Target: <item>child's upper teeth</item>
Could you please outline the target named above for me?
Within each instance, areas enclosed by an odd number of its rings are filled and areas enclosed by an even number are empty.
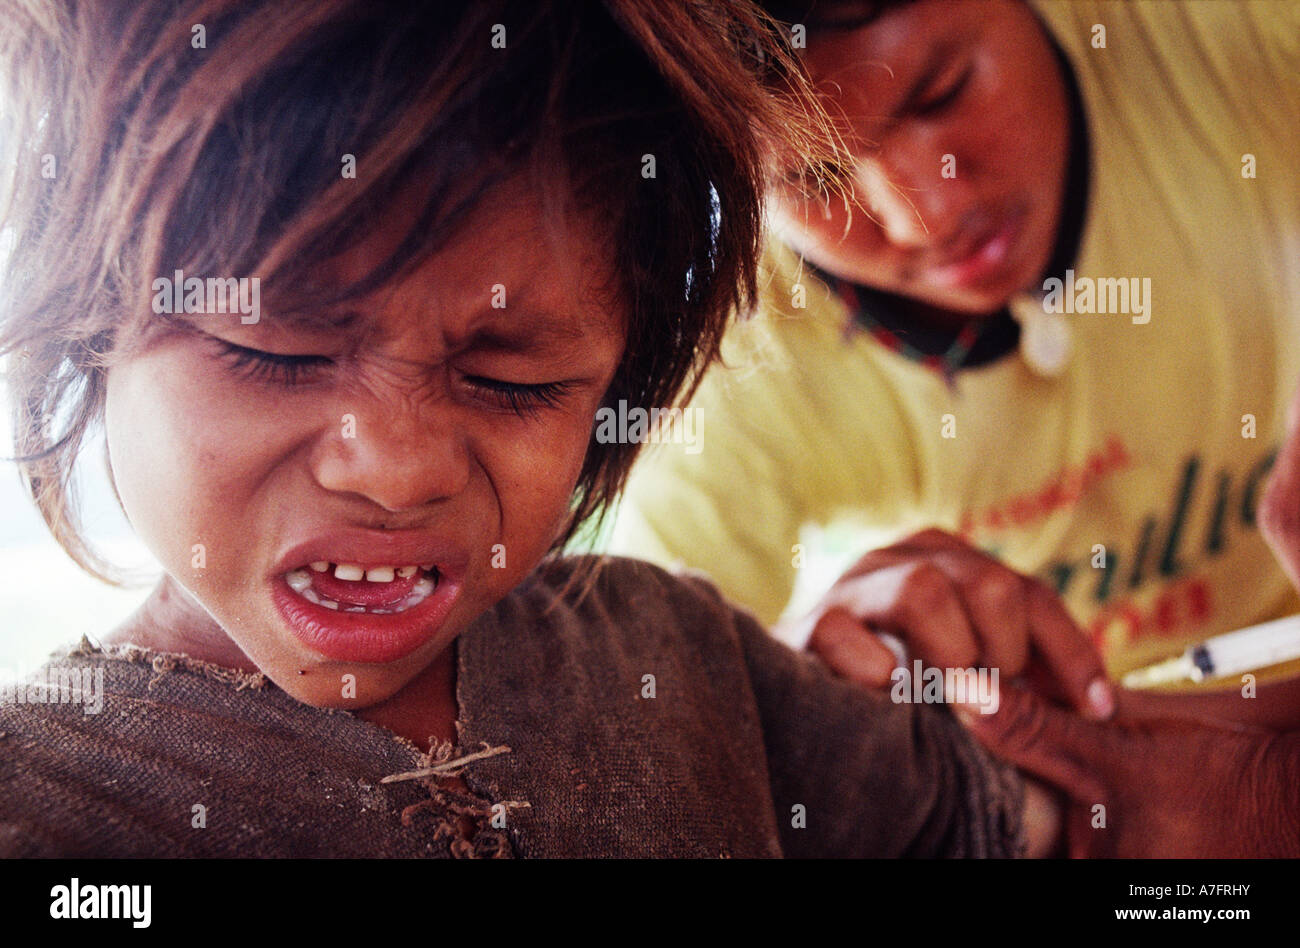
[[[287,583],[293,591],[308,601],[328,609],[352,613],[363,613],[383,615],[404,612],[420,604],[437,589],[439,577],[434,565],[425,568],[433,575],[420,575],[403,600],[383,606],[363,606],[350,603],[344,606],[317,593],[313,586],[311,574],[307,568],[298,568],[285,575]],[[371,582],[382,583],[393,581],[395,577],[409,578],[419,573],[420,567],[412,565],[399,567],[382,566],[365,569],[355,564],[326,564],[334,567],[335,578],[351,581],[367,580]],[[310,563],[310,569],[318,572],[316,563]]]
[[[370,582],[379,583],[392,582],[395,577],[408,578],[416,574],[421,567],[409,565],[399,567],[389,565],[366,568],[356,564],[341,564],[334,564],[333,570],[335,578],[347,581],[359,581],[363,579]],[[321,572],[325,569],[317,569],[318,563],[312,563],[311,568]],[[331,564],[326,563],[324,568],[328,569]],[[432,564],[425,569],[433,569]]]
[[[310,564],[310,568],[316,572],[326,572],[329,568],[329,562],[325,561],[315,561]]]
[[[336,564],[334,574],[337,579],[349,581],[360,581],[365,575],[365,571],[361,566],[352,564]]]

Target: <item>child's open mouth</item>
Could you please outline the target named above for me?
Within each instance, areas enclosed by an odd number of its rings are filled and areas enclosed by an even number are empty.
[[[295,569],[286,575],[285,581],[294,592],[308,601],[326,608],[351,613],[392,614],[404,612],[420,604],[437,588],[440,576],[435,564],[373,567],[367,569],[355,564],[338,564],[316,560],[307,569]]]
[[[313,560],[282,573],[272,581],[272,599],[291,632],[311,649],[332,660],[354,663],[386,663],[402,658],[430,640],[438,631],[459,594],[461,568],[449,572],[436,563],[386,564]]]

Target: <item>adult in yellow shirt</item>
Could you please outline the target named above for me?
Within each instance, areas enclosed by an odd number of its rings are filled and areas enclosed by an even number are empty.
[[[1074,855],[1300,855],[1295,785],[1300,773],[1300,684],[1295,663],[1188,696],[1115,691],[1100,678],[1094,644],[1112,678],[1216,634],[1300,610],[1300,603],[1255,523],[1264,496],[1267,533],[1300,581],[1300,433],[1296,431],[1270,488],[1300,354],[1300,3],[880,0],[767,0],[819,84],[853,154],[851,202],[805,200],[798,186],[776,195],[768,282],[758,314],[735,327],[695,400],[691,443],[656,445],[638,463],[612,534],[613,549],[707,571],[730,597],[788,630],[846,676],[883,685],[896,660],[868,631],[895,630],[932,666],[990,665],[1003,671],[1002,709],[971,724],[989,746],[1068,795],[1067,846]],[[811,609],[790,600],[802,571],[819,561],[818,539],[850,537],[856,561]],[[1010,681],[1048,669],[1069,702],[1104,722],[1063,711]],[[1097,832],[1098,803],[1109,813],[1111,832]]]
[[[795,186],[778,196],[762,310],[736,328],[694,402],[701,436],[693,451],[672,443],[651,448],[634,473],[612,537],[614,549],[706,570],[729,596],[772,624],[786,613],[801,570],[819,561],[818,537],[851,536],[862,559],[796,630],[819,635],[822,656],[865,679],[887,677],[894,658],[881,646],[863,656],[861,626],[901,629],[936,664],[968,665],[1010,626],[1025,630],[993,663],[1017,672],[1029,653],[1067,640],[1043,586],[1059,594],[1115,677],[1210,636],[1300,610],[1255,523],[1255,511],[1274,461],[1300,356],[1300,3],[896,2],[791,3],[767,4],[788,21],[804,62],[843,124],[857,206],[805,200]],[[1095,666],[1080,657],[1070,691],[1086,693]],[[1099,715],[1109,700],[1094,690]]]

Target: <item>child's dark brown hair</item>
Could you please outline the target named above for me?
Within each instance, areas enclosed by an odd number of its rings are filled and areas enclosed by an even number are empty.
[[[114,574],[83,538],[69,481],[76,456],[102,412],[106,367],[149,337],[151,280],[176,270],[260,276],[270,316],[306,318],[404,275],[447,240],[482,196],[509,175],[530,174],[551,203],[598,210],[628,316],[626,351],[606,400],[661,407],[680,401],[715,356],[728,316],[753,299],[761,225],[761,198],[771,170],[816,159],[830,138],[808,132],[811,107],[798,74],[761,12],[743,0],[672,0],[405,2],[318,0],[309,4],[224,0],[0,0],[0,140],[8,142],[0,224],[11,231],[12,253],[0,277],[0,351],[8,353],[16,454],[27,487],[56,539],[86,570],[111,580]],[[383,223],[385,209],[415,180],[428,187],[417,221],[391,260],[340,296],[314,290],[313,266],[354,246]],[[560,542],[617,496],[639,445],[592,442],[575,492],[572,522]],[[355,179],[340,174],[346,154],[355,155]],[[642,155],[654,155],[655,176],[642,177]]]

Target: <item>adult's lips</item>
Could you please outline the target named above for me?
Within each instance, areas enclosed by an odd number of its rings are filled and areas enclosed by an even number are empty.
[[[939,264],[926,269],[923,278],[930,285],[966,288],[977,287],[990,281],[1007,268],[1021,233],[1025,217],[1024,210],[1015,210],[998,217],[967,240],[958,252]]]

